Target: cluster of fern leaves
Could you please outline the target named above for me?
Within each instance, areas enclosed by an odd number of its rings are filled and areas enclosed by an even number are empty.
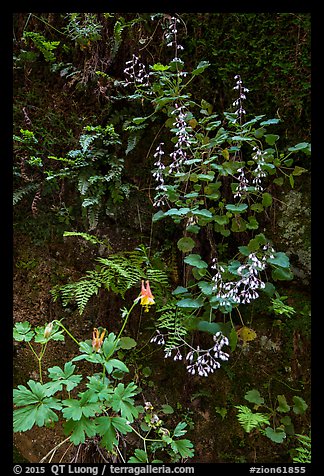
[[[162,299],[165,294],[165,290],[168,286],[168,277],[166,272],[162,270],[154,268],[147,263],[147,258],[141,247],[133,251],[123,252],[107,255],[109,256],[102,258],[97,258],[97,265],[94,270],[87,271],[85,275],[78,281],[55,287],[51,291],[55,302],[60,296],[63,306],[67,306],[70,302],[76,302],[81,316],[91,297],[97,294],[100,288],[106,289],[120,295],[124,298],[126,291],[133,287],[140,289],[141,280],[149,280],[153,293],[157,299]]]

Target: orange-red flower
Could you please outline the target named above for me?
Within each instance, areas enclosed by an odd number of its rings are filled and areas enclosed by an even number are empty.
[[[142,281],[141,294],[140,293],[141,305],[145,307],[144,311],[147,312],[149,311],[149,306],[155,304],[154,297],[152,294],[149,284],[149,283],[148,279],[146,282],[146,286],[145,288],[144,281]]]
[[[101,349],[103,342],[104,337],[106,332],[106,330],[105,328],[99,337],[99,332],[97,328],[94,328],[92,342],[93,351],[94,350],[97,352]]]

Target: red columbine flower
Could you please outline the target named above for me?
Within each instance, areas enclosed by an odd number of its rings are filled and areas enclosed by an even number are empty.
[[[92,342],[93,351],[94,350],[97,352],[101,349],[103,342],[104,337],[106,332],[106,330],[105,328],[99,337],[99,332],[97,328],[94,328]]]
[[[148,279],[146,282],[146,286],[145,288],[144,281],[143,279],[142,281],[141,294],[140,293],[141,305],[145,307],[144,311],[147,312],[149,311],[149,306],[155,304],[154,297],[150,289],[149,283]]]

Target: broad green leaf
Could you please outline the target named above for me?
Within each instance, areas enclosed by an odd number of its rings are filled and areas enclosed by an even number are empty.
[[[181,286],[178,286],[173,292],[172,290],[172,295],[176,295],[186,293],[188,292],[188,289]]]
[[[124,383],[119,383],[115,390],[111,401],[112,407],[114,411],[121,412],[121,416],[127,419],[131,424],[134,420],[134,416],[136,419],[138,415],[138,409],[134,405],[134,400],[132,397],[138,393],[138,387],[132,382],[125,388]]]
[[[295,166],[293,172],[291,173],[295,176],[299,176],[304,173],[307,172],[308,172],[308,170],[304,168],[299,166]]]
[[[61,405],[58,399],[52,397],[44,399],[41,403],[30,405],[20,408],[14,410],[13,415],[13,427],[15,432],[26,431],[32,428],[35,424],[40,427],[41,427],[50,422],[58,421],[58,415],[52,410],[54,409],[61,410]]]
[[[249,218],[248,216],[248,222],[246,222],[246,228],[249,229],[258,229],[259,225],[259,224],[255,217],[254,216],[250,216]]]
[[[162,63],[157,63],[153,65],[152,68],[153,71],[165,71],[171,68],[169,67],[171,66],[160,64]]]
[[[280,119],[273,118],[273,119],[266,120],[261,122],[260,123],[261,126],[267,125],[276,124],[281,121],[280,120]]]
[[[181,440],[174,440],[170,443],[172,448],[175,452],[180,454],[182,458],[190,458],[194,456],[194,451],[192,441],[185,439]]]
[[[71,363],[73,362],[67,362],[64,366],[64,371],[59,366],[55,366],[48,369],[49,377],[55,382],[61,384],[60,390],[62,389],[62,385],[65,385],[68,392],[78,385],[82,379],[82,375],[73,375],[76,366]]]
[[[174,412],[174,411],[173,407],[167,404],[163,404],[161,407],[161,411],[165,414],[173,414]]]
[[[95,425],[96,431],[101,437],[101,443],[109,452],[113,451],[114,445],[118,446],[118,442],[116,430],[112,424],[111,417],[107,416],[100,416],[95,419]]]
[[[229,220],[228,216],[224,215],[218,215],[214,216],[214,218],[215,222],[219,224],[219,225],[223,225],[228,223],[229,221]]]
[[[36,403],[42,400],[46,395],[45,389],[43,387],[39,382],[35,382],[30,380],[26,383],[32,390],[27,389],[24,385],[18,385],[18,388],[13,390],[13,403],[18,406],[28,405]],[[35,384],[35,386],[32,385]]]
[[[152,221],[155,222],[159,220],[165,216],[165,213],[161,210],[160,210],[154,214],[152,218]]]
[[[102,380],[102,375],[101,377],[94,375],[88,378],[89,382],[86,385],[91,393],[88,393],[88,402],[94,402],[108,400],[113,392],[113,388],[111,386],[107,386],[109,382]]]
[[[250,253],[250,248],[249,250],[248,246],[239,246],[238,248],[240,252],[243,256],[248,256]]]
[[[262,405],[264,402],[264,398],[262,397],[261,396],[259,391],[255,389],[254,389],[247,392],[244,397],[246,400],[252,403],[254,403],[258,405]]]
[[[176,209],[178,208],[172,208],[168,210],[168,211],[164,213],[164,216],[183,216],[187,214],[191,209],[187,207],[183,207],[185,208]]]
[[[85,438],[86,436],[90,438],[94,436],[96,432],[95,422],[84,416],[82,416],[77,422],[71,419],[66,421],[63,425],[64,432],[66,435],[70,435],[70,441],[76,445],[80,444],[85,442]]]
[[[267,134],[264,136],[267,143],[268,144],[271,146],[275,144],[275,143],[280,137],[279,135],[271,134]]]
[[[198,286],[202,292],[204,294],[209,296],[213,294],[213,284],[209,283],[205,281],[199,281],[198,284]]]
[[[289,258],[285,253],[281,252],[275,252],[273,258],[268,258],[267,261],[269,263],[272,265],[279,266],[282,268],[287,268],[287,270],[290,266],[290,263]]]
[[[139,449],[135,449],[134,454],[134,456],[131,456],[127,462],[130,463],[147,463],[148,461],[148,457],[147,453],[143,450]]]
[[[119,340],[119,347],[127,350],[132,348],[136,346],[137,344],[137,342],[132,338],[125,336],[127,337],[121,337]]]
[[[122,371],[123,372],[129,372],[129,370],[127,366],[121,361],[117,359],[110,359],[104,364],[108,374],[112,373],[113,369],[117,369]]]
[[[310,144],[306,142],[301,142],[303,143],[299,143],[292,147],[288,148],[288,151],[292,151],[292,152],[304,150],[302,151],[309,151],[310,153]]]
[[[207,268],[208,266],[208,264],[203,260],[199,254],[190,254],[184,258],[184,261],[185,263],[198,268]]]
[[[137,123],[137,125],[142,123],[145,122],[146,119],[147,121],[148,117],[135,117],[137,118],[133,118],[132,120],[136,125]]]
[[[289,280],[293,279],[294,276],[290,269],[287,269],[279,267],[272,270],[271,274],[272,278],[274,281],[279,280]]]
[[[24,341],[28,342],[32,339],[34,335],[34,331],[31,329],[31,325],[29,322],[25,321],[26,322],[17,322],[14,327],[13,332],[13,338],[17,341]]]
[[[266,192],[262,194],[262,204],[264,207],[268,207],[271,206],[272,202],[272,195],[270,193]]]
[[[202,307],[203,303],[200,300],[192,298],[186,298],[181,300],[176,303],[177,307],[184,308],[190,308],[195,309],[193,308],[198,308]]]
[[[276,407],[277,411],[282,412],[284,413],[289,411],[290,409],[290,407],[287,402],[286,399],[285,395],[277,395],[277,399],[279,404],[277,408]]]
[[[196,210],[192,210],[192,214],[199,217],[206,218],[213,218],[213,215],[209,210],[205,209],[194,209]]]
[[[269,427],[267,427],[264,431],[265,435],[272,441],[278,443],[282,443],[286,437],[286,434],[284,430],[280,428],[276,428],[275,431],[273,428]]]
[[[228,210],[234,213],[240,213],[244,211],[248,208],[248,205],[244,203],[240,203],[242,204],[236,204],[238,205],[232,204],[228,204],[224,207]]]
[[[202,73],[210,64],[208,61],[201,61],[197,66],[192,72],[192,75],[197,75]]]
[[[187,430],[184,429],[187,427],[187,423],[185,422],[179,422],[175,428],[173,432],[173,437],[178,437],[183,436],[186,432],[187,434]]]
[[[194,240],[190,237],[183,237],[178,240],[177,245],[179,250],[185,253],[185,252],[189,252],[194,248],[196,244]]]
[[[304,414],[308,407],[308,406],[304,399],[298,396],[293,396],[294,406],[293,405],[293,410],[295,414]]]
[[[198,330],[210,333],[214,335],[216,332],[221,331],[221,327],[218,323],[205,321],[199,321],[197,328]]]
[[[80,399],[67,399],[62,401],[65,408],[63,408],[62,412],[65,419],[70,420],[79,421],[83,416],[87,418],[95,415],[96,413],[101,411],[102,407],[100,403],[94,403],[87,400],[81,397]]]

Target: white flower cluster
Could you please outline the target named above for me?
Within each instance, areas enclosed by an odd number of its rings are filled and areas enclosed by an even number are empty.
[[[264,190],[262,185],[261,184],[262,180],[261,179],[267,175],[265,171],[264,171],[262,167],[265,163],[264,158],[264,154],[261,150],[256,147],[252,149],[257,151],[256,152],[253,157],[253,158],[257,164],[257,166],[253,172],[254,176],[252,182],[256,189],[257,190],[262,191]]]
[[[263,151],[256,147],[253,147],[253,151],[256,151],[252,157],[256,163],[256,168],[252,171],[253,177],[251,185],[257,191],[263,192],[264,188],[262,185],[262,179],[268,175],[263,168],[265,163],[264,156],[265,155]],[[238,178],[239,183],[238,184],[236,190],[234,194],[234,198],[240,198],[246,194],[249,186],[249,182],[245,175],[243,167],[237,170],[240,174]]]
[[[123,70],[127,78],[125,85],[126,86],[130,84],[134,84],[136,86],[142,85],[147,87],[149,84],[149,73],[147,73],[145,65],[139,61],[139,58],[133,53],[132,59],[126,62],[127,67]]]
[[[246,264],[242,264],[237,270],[237,272],[240,277],[239,281],[223,281],[222,273],[226,270],[222,266],[218,266],[214,258],[212,268],[217,270],[217,272],[212,279],[214,283],[213,288],[220,301],[220,305],[225,305],[228,303],[246,304],[259,297],[258,289],[262,289],[265,287],[265,283],[259,278],[259,273],[266,268],[266,261],[268,257],[273,258],[274,249],[268,245],[264,245],[263,249],[264,254],[261,260],[256,256],[256,253],[250,253]]]
[[[238,178],[239,182],[235,192],[234,194],[234,198],[241,198],[243,194],[244,195],[246,194],[249,184],[249,183],[245,175],[243,167],[237,170],[240,174]]]
[[[162,161],[162,156],[164,155],[164,151],[162,150],[163,142],[161,142],[156,149],[154,156],[154,158],[158,158],[154,164],[156,166],[156,170],[153,172],[153,176],[158,183],[155,189],[158,193],[152,206],[160,206],[165,204],[165,195],[159,193],[166,191],[166,188],[164,182],[163,170],[166,168]]]
[[[192,375],[207,376],[212,373],[221,366],[219,360],[224,361],[229,360],[229,354],[221,350],[224,345],[229,345],[228,339],[221,332],[217,332],[213,337],[214,345],[208,349],[200,349],[199,346],[195,349],[182,339],[183,343],[177,347],[165,351],[165,358],[171,357],[173,352],[175,351],[173,358],[174,361],[182,360],[184,359],[189,363],[186,367],[189,373]],[[165,345],[165,336],[157,329],[157,334],[150,340],[160,345]],[[181,353],[180,348],[189,347],[190,349],[185,356]]]
[[[172,114],[178,114],[173,124],[177,129],[176,135],[177,137],[177,141],[174,147],[175,150],[170,155],[172,162],[170,166],[170,172],[174,171],[178,172],[180,167],[187,159],[187,153],[185,149],[190,146],[190,139],[191,137],[187,129],[188,126],[185,120],[185,113],[183,112],[184,106],[179,106],[175,103],[175,108],[172,112]]]
[[[243,86],[243,83],[240,75],[235,75],[234,78],[236,80],[236,84],[233,89],[238,90],[239,94],[238,98],[233,102],[233,106],[237,107],[237,109],[235,112],[236,116],[237,115],[241,122],[242,119],[244,114],[246,114],[246,112],[243,108],[242,101],[246,99],[246,97],[245,93],[249,92],[249,89]]]

